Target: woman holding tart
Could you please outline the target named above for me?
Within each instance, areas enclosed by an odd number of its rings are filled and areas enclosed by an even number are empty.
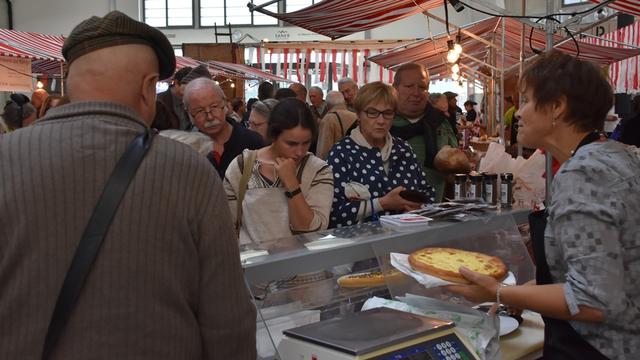
[[[553,50],[540,56],[523,74],[520,85],[525,102],[516,115],[519,120],[518,142],[529,148],[545,148],[562,164],[554,178],[543,236],[531,230],[536,258],[536,280],[522,286],[503,286],[495,279],[461,268],[460,272],[472,285],[449,286],[450,290],[477,302],[494,301],[516,308],[532,310],[541,314],[545,322],[544,358],[563,359],[636,359],[640,351],[640,176],[640,157],[633,149],[615,141],[601,141],[599,133],[613,101],[612,87],[595,65]]]

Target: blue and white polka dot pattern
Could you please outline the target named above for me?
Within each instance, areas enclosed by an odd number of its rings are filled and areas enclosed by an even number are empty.
[[[407,142],[394,137],[391,151],[388,175],[384,170],[380,150],[376,148],[368,149],[357,144],[349,137],[345,137],[333,146],[326,161],[333,167],[335,183],[334,195],[329,228],[352,225],[358,222],[357,216],[361,201],[349,201],[345,195],[345,185],[350,182],[357,182],[367,186],[374,199],[383,196],[398,186],[403,186],[408,189],[423,191],[434,202],[434,190],[427,182],[414,152]],[[364,219],[365,222],[371,220],[371,217]],[[384,212],[389,215],[395,212]]]

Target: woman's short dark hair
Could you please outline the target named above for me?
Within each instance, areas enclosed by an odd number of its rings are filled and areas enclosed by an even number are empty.
[[[275,140],[286,130],[292,129],[298,126],[308,129],[312,132],[312,138],[315,139],[317,131],[316,124],[312,113],[306,103],[296,98],[285,98],[274,107],[269,117],[267,132],[270,139]]]
[[[553,105],[562,97],[566,97],[566,111],[562,120],[582,131],[602,130],[606,115],[613,105],[613,92],[611,86],[601,70],[593,63],[581,60],[556,50],[553,50],[539,56],[523,73],[519,85],[522,92],[531,89],[537,108],[542,108]]]

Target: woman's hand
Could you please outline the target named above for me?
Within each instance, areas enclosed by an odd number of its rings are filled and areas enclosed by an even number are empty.
[[[459,271],[461,275],[472,283],[469,285],[449,285],[445,287],[450,291],[463,296],[468,300],[474,302],[479,303],[491,301],[496,301],[496,296],[497,290],[501,285],[497,280],[490,276],[474,272],[464,267],[460,267]]]
[[[296,171],[297,163],[292,158],[277,157],[275,160],[274,167],[277,174],[280,179],[283,183],[287,190],[292,191],[296,189],[299,185],[296,175]]]
[[[384,210],[398,210],[409,211],[419,209],[422,204],[410,201],[409,201],[401,197],[399,193],[405,189],[403,186],[398,186],[385,195],[379,199],[380,204]]]

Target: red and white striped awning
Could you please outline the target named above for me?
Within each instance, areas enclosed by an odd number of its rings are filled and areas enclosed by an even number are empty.
[[[605,5],[608,7],[623,13],[640,16],[640,0],[617,0]],[[591,0],[591,2],[596,3],[601,3],[605,0]]]
[[[43,34],[5,29],[0,29],[0,43],[2,43],[18,49],[29,54],[32,59],[46,60],[63,61],[63,57],[61,53],[61,48],[64,42],[64,38],[61,36],[47,35]]]
[[[381,26],[421,12],[442,6],[443,0],[324,0],[313,5],[292,13],[274,13],[262,8],[256,8],[255,10],[283,21],[334,39]],[[249,4],[250,10],[253,5]]]
[[[49,35],[5,29],[0,29],[0,55],[32,59],[32,72],[35,73],[59,76],[62,72],[62,65],[64,61],[60,50],[65,39],[61,36]]]
[[[611,64],[609,68],[608,74],[615,93],[631,93],[640,91],[639,71],[640,69],[640,56],[634,56]],[[623,47],[622,43],[636,46],[640,46],[640,21],[602,36],[598,38],[590,38],[583,40],[593,44],[618,48]]]
[[[433,41],[429,39],[421,40],[394,50],[368,58],[372,61],[384,67],[394,69],[405,63],[412,62],[420,63],[427,67],[434,78],[446,78],[450,76],[446,59],[448,35],[444,34],[435,37]],[[600,65],[607,65],[621,60],[639,55],[640,49],[617,48],[597,45],[584,42],[579,42],[579,57],[596,63]],[[505,18],[505,61],[502,65],[499,52],[495,66],[499,69],[514,70],[519,61],[520,45],[523,24],[515,19]],[[463,52],[459,62],[474,71],[481,67],[489,58],[489,46],[486,44],[467,35],[463,31],[461,43]],[[463,28],[489,42],[496,44],[501,44],[502,27],[499,18],[490,18]],[[553,38],[556,44],[555,48],[566,53],[577,55],[576,44],[557,35]],[[538,29],[534,29],[531,39],[533,47],[541,50],[545,48],[546,36],[545,31]],[[525,58],[529,58],[535,55],[526,40],[524,52]],[[525,24],[525,34],[528,41],[531,28]]]
[[[207,63],[215,68],[223,70],[227,72],[239,74],[247,79],[264,80],[279,82],[286,82],[290,83],[294,81],[286,79],[261,70],[247,65],[230,63],[218,61],[211,60]]]
[[[177,56],[176,59],[176,71],[186,66],[195,67],[202,65],[206,65],[209,71],[214,77],[218,76],[237,79],[248,80],[268,80],[278,82],[292,82],[292,81],[243,64],[236,64],[212,60],[206,61],[197,60],[189,57]]]

